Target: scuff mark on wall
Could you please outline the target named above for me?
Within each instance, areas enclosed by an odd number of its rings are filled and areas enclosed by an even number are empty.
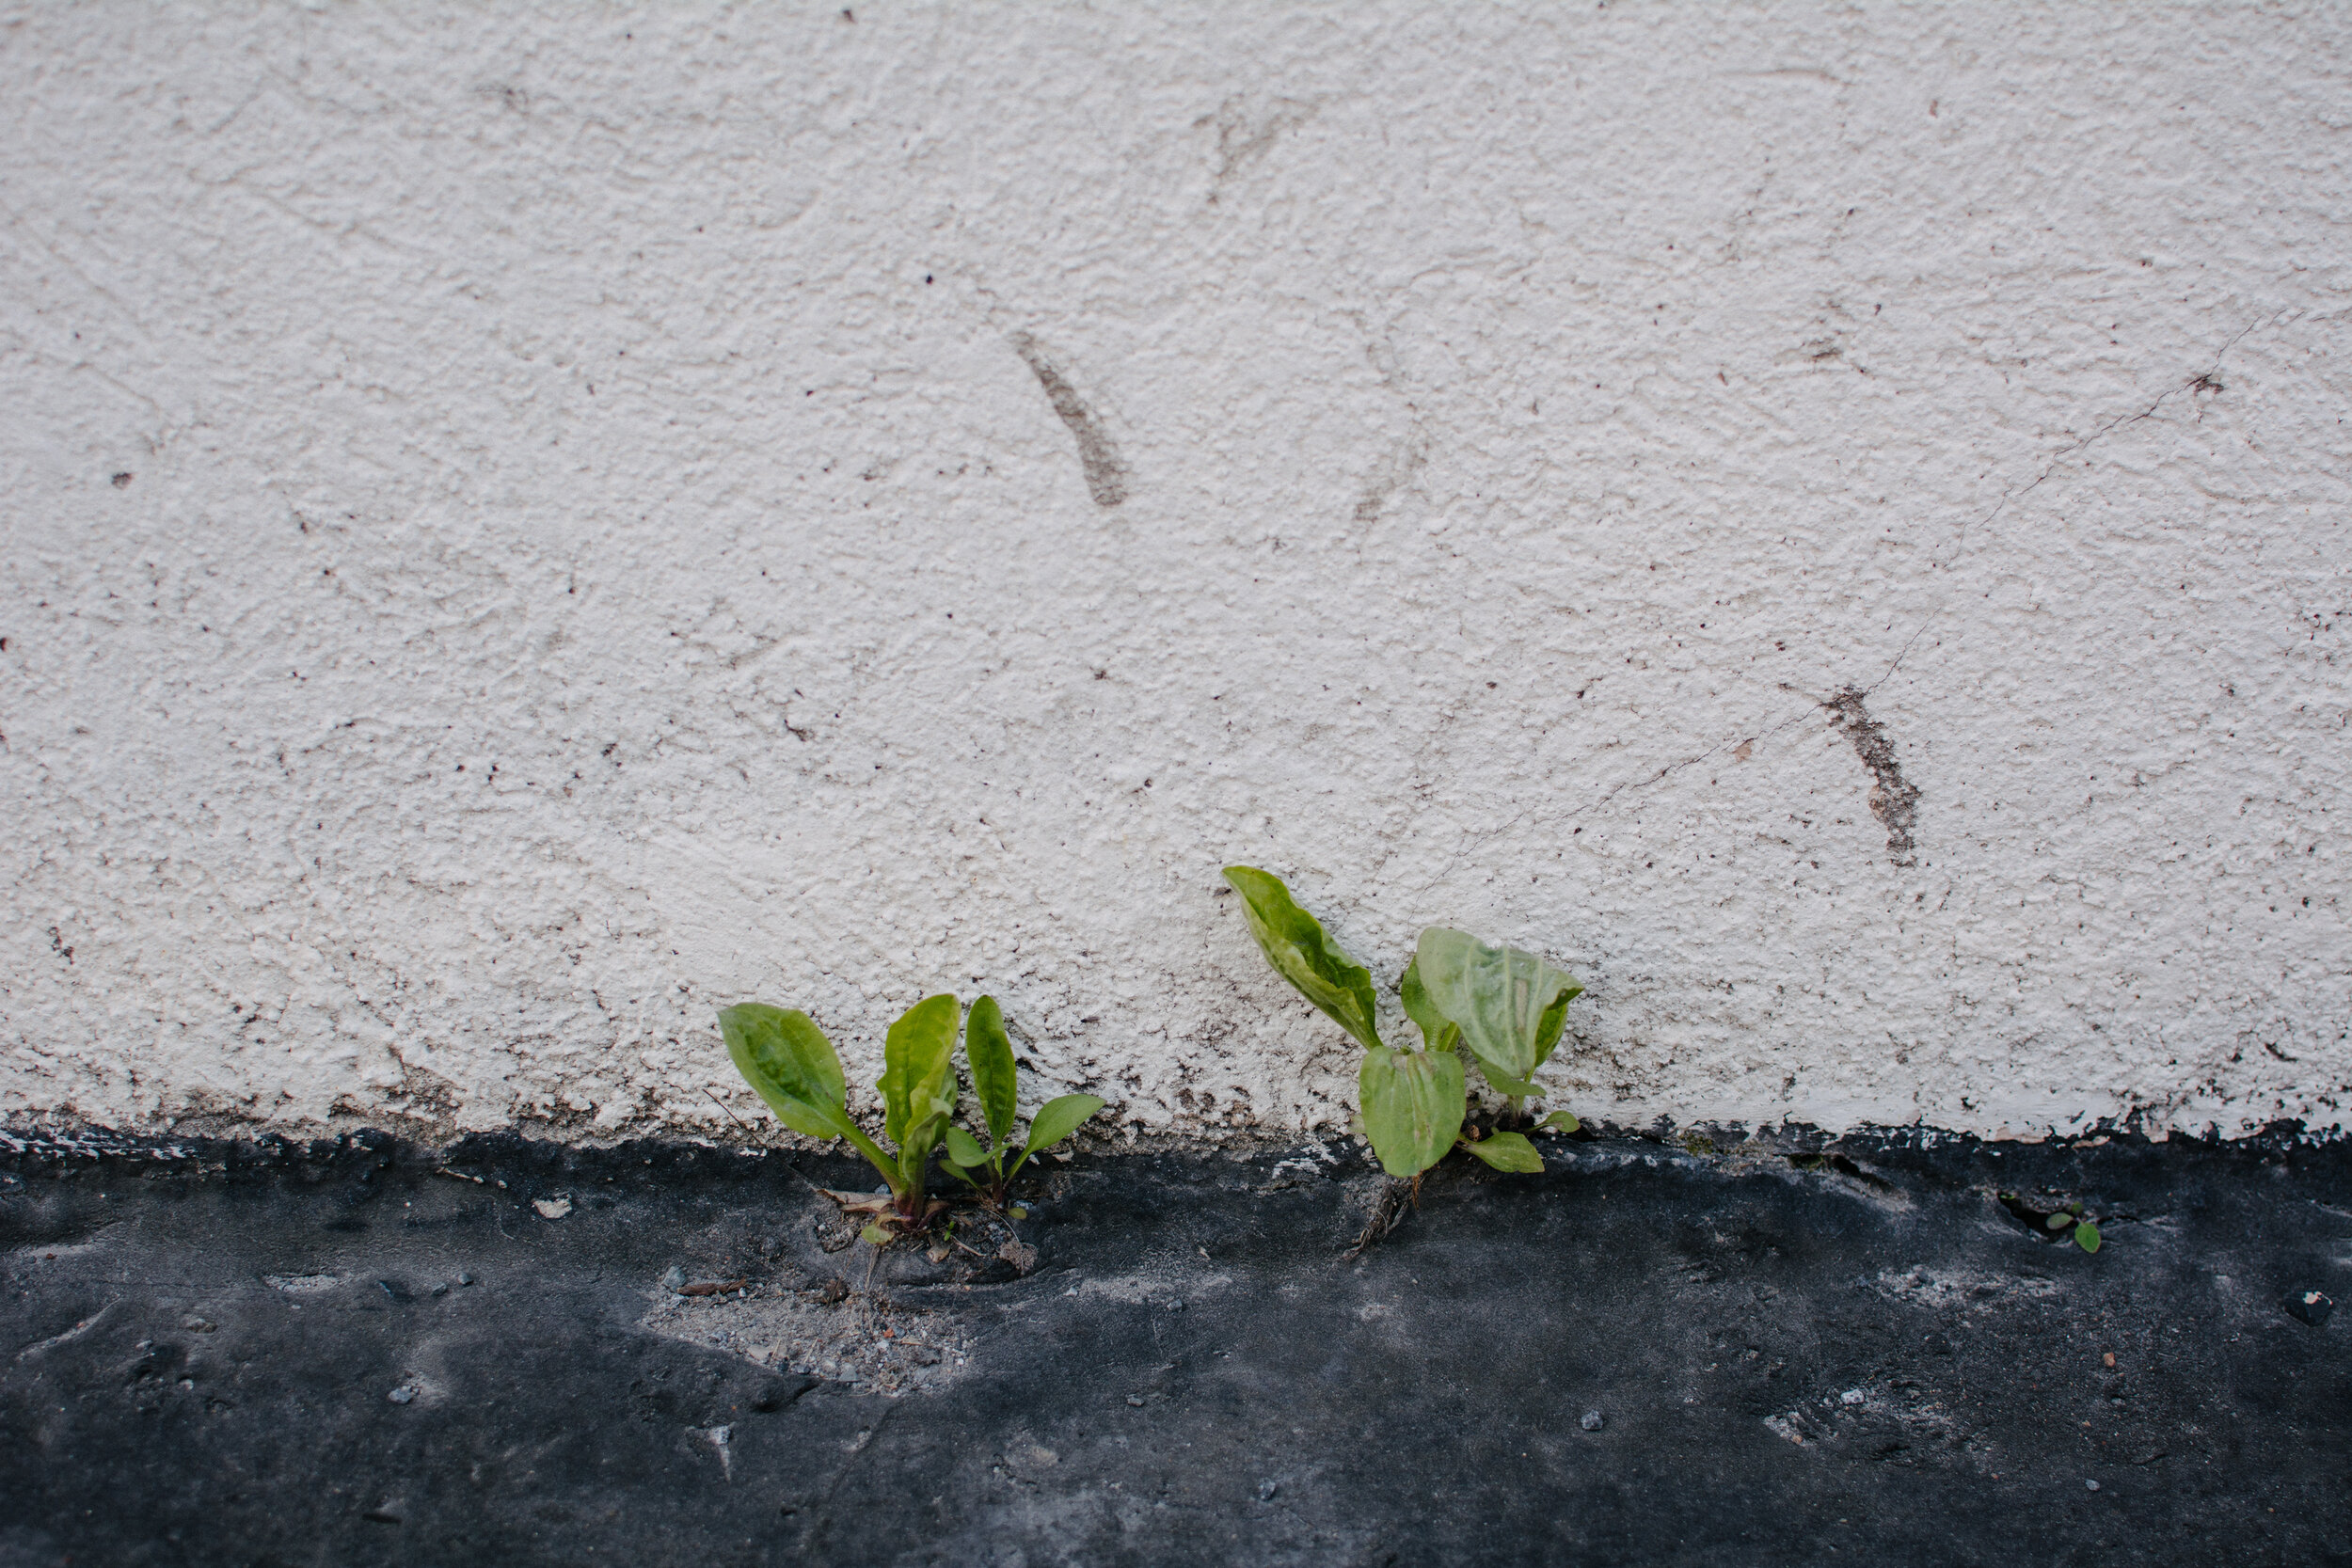
[[[1401,450],[1393,453],[1372,479],[1354,508],[1354,521],[1360,526],[1377,521],[1390,499],[1413,478],[1425,462],[1425,450],[1417,436]]]
[[[1836,716],[1833,721],[1843,729],[1859,757],[1871,771],[1875,781],[1868,799],[1869,809],[1887,830],[1887,847],[1893,864],[1909,867],[1916,863],[1914,832],[1919,790],[1903,777],[1890,739],[1882,722],[1869,717],[1864,705],[1865,690],[1850,685],[1822,705]]]
[[[1039,380],[1057,413],[1075,437],[1090,496],[1097,505],[1107,508],[1120,505],[1127,497],[1128,470],[1098,418],[1028,332],[1015,332],[1009,341]]]
[[[1207,203],[1216,205],[1219,193],[1237,172],[1264,154],[1282,135],[1306,123],[1317,112],[1315,104],[1286,99],[1276,100],[1261,114],[1253,116],[1241,97],[1228,98],[1214,117],[1202,117],[1195,125],[1203,127],[1214,124],[1217,134],[1218,165]]]

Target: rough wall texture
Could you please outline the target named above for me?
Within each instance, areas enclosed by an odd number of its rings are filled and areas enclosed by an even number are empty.
[[[887,1017],[930,989],[999,994],[1043,1091],[1089,1085],[1145,1128],[1342,1119],[1356,1055],[1254,956],[1216,868],[1236,858],[1277,869],[1387,981],[1431,920],[1546,949],[1591,986],[1553,1071],[1577,1108],[1612,1117],[1902,1121],[2017,1132],[2140,1112],[2154,1128],[2340,1122],[2352,1077],[2344,855],[2348,745],[2352,17],[2341,8],[1375,7],[989,7],[23,8],[0,23],[0,1114],[554,1125],[584,1138],[749,1111],[713,1034],[713,1007],[752,994],[810,1008],[869,1079]]]

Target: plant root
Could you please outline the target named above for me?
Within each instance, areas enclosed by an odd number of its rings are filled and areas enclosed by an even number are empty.
[[[1419,1175],[1409,1182],[1392,1180],[1386,1184],[1368,1222],[1349,1247],[1339,1256],[1343,1260],[1354,1259],[1387,1237],[1408,1216],[1408,1200],[1412,1209],[1418,1209]]]

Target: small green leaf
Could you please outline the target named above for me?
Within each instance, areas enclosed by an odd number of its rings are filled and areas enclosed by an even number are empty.
[[[1483,1076],[1496,1091],[1516,1099],[1538,1098],[1543,1092],[1541,1086],[1531,1080],[1514,1079],[1504,1074],[1486,1060],[1473,1055]]]
[[[1459,1038],[1459,1027],[1444,1017],[1430,1000],[1425,988],[1422,985],[1416,960],[1408,963],[1399,981],[1400,1003],[1407,1015],[1422,1033],[1427,1049],[1431,1051],[1452,1050]]]
[[[1515,948],[1491,946],[1461,931],[1434,927],[1422,932],[1414,964],[1435,1009],[1460,1026],[1464,1044],[1495,1074],[1520,1083],[1528,1081],[1560,1037],[1565,1002],[1580,991],[1572,978],[1536,956]]]
[[[1244,911],[1252,933],[1271,966],[1315,1006],[1368,1048],[1378,1048],[1375,1001],[1369,971],[1353,960],[1328,938],[1318,922],[1295,903],[1279,879],[1253,867],[1234,865],[1224,868],[1224,877],[1242,895]]]
[[[1562,991],[1539,1020],[1536,1037],[1536,1066],[1540,1068],[1552,1053],[1564,1032],[1567,1005],[1583,993],[1583,987],[1572,984],[1565,990]]]
[[[1032,1119],[1026,1145],[1026,1152],[1044,1152],[1067,1139],[1087,1120],[1102,1109],[1106,1101],[1090,1095],[1073,1094],[1058,1097],[1043,1105]]]
[[[1007,1180],[1018,1173],[1033,1154],[1043,1152],[1065,1139],[1080,1125],[1103,1107],[1105,1102],[1096,1097],[1086,1095],[1067,1095],[1047,1102],[1032,1119],[1027,1141],[1004,1173]]]
[[[2049,1214],[2045,1222],[2046,1227],[2054,1231],[2066,1228],[2074,1223],[2073,1215],[2065,1212]]]
[[[1563,1109],[1552,1112],[1537,1124],[1539,1129],[1556,1129],[1564,1132],[1574,1132],[1580,1130],[1581,1122],[1571,1112]]]
[[[823,1035],[804,1013],[755,1003],[730,1006],[718,1015],[722,1032],[731,1058],[740,1073],[789,1129],[807,1136],[829,1139],[845,1135],[850,1127],[844,1105],[845,1079],[837,1057]]]
[[[966,1167],[977,1167],[988,1163],[990,1156],[968,1132],[958,1126],[950,1125],[946,1129],[945,1139],[948,1159],[956,1165]]]
[[[2102,1244],[2101,1233],[2095,1224],[2088,1220],[2075,1225],[2073,1240],[2087,1253],[2096,1253]]]
[[[860,1239],[878,1247],[886,1246],[892,1239],[892,1233],[878,1224],[869,1223],[860,1231]]]
[[[2076,1216],[2082,1213],[2084,1206],[2082,1202],[2078,1200],[2069,1204],[2067,1208],[2069,1212]]]
[[[1359,1073],[1359,1091],[1365,1126],[1383,1168],[1391,1177],[1410,1177],[1438,1162],[1457,1138],[1466,1107],[1464,1069],[1459,1057],[1450,1053],[1406,1052],[1378,1046],[1369,1049]]]
[[[1495,1132],[1483,1139],[1464,1142],[1462,1147],[1491,1167],[1501,1171],[1518,1173],[1539,1173],[1545,1168],[1540,1156],[1531,1142],[1522,1134],[1513,1132]]]
[[[941,993],[918,1002],[890,1026],[885,1040],[884,1071],[877,1085],[884,1099],[886,1136],[904,1147],[911,1131],[933,1117],[952,1114],[955,1092],[952,1060],[960,1007],[955,995]]]
[[[1014,1126],[1016,1115],[1016,1077],[1015,1059],[997,1002],[985,994],[972,1005],[965,1027],[965,1047],[976,1093],[979,1099],[993,1143],[1001,1148]]]
[[[942,1110],[909,1128],[899,1154],[901,1171],[908,1185],[919,1186],[926,1161],[951,1124],[948,1111]]]

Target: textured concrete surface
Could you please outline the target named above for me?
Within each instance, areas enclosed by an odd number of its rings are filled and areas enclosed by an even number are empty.
[[[1141,1129],[1341,1125],[1355,1053],[1263,970],[1215,876],[1229,859],[1277,869],[1388,982],[1429,921],[1544,948],[1590,986],[1554,1073],[1587,1113],[2027,1131],[2138,1114],[2152,1129],[2341,1124],[2352,1066],[2342,852],[2347,781],[2347,44],[2344,8],[1513,8],[1353,5],[1235,7],[17,8],[0,28],[0,1111],[133,1125],[389,1121],[433,1133],[518,1125],[573,1138],[727,1128],[714,1008],[754,995],[811,1009],[870,1081],[887,1018],[933,989],[1001,996],[1041,1095],[1084,1086]]]
[[[1553,1140],[1549,1175],[1500,1179],[1461,1159],[1431,1175],[1418,1214],[1353,1260],[1340,1256],[1384,1181],[1340,1148],[1081,1160],[1045,1176],[1021,1226],[1032,1271],[873,1258],[806,1182],[854,1182],[850,1166],[652,1144],[596,1152],[485,1138],[435,1158],[389,1141],[87,1155],[16,1144],[0,1167],[0,1565],[576,1562],[1078,1565],[1805,1562],[2344,1564],[2352,1532],[2352,1320],[2298,1321],[2280,1299],[2352,1284],[2352,1168],[2346,1148],[2274,1137],[2241,1146],[2115,1141],[2088,1151],[1886,1138],[1754,1144],[1706,1153],[1640,1139]],[[2040,1239],[1997,1201],[2004,1190],[2046,1207],[2082,1200],[2106,1226],[2097,1255]],[[825,1347],[773,1331],[818,1321]]]

